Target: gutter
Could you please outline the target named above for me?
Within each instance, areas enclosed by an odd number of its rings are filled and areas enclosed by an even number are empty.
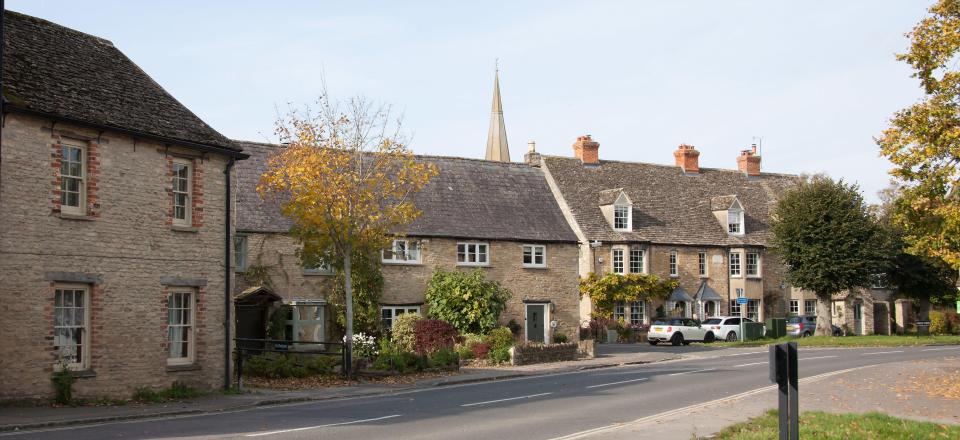
[[[243,160],[249,158],[249,154],[244,153],[240,151],[224,147],[206,144],[163,136],[151,134],[129,129],[109,125],[94,123],[73,118],[36,110],[24,108],[8,104],[3,107],[4,111],[31,115],[94,128],[106,131],[112,131],[140,138],[150,139],[164,143],[181,145],[198,150],[203,151],[226,155],[234,159]]]
[[[232,198],[231,191],[231,171],[235,163],[235,158],[231,157],[224,170],[225,180],[225,215],[224,248],[225,266],[224,279],[224,333],[225,337],[224,342],[224,366],[223,389],[228,390],[231,385],[231,340],[230,336],[231,318],[231,298],[232,255],[231,248],[232,243],[231,226],[231,202]]]

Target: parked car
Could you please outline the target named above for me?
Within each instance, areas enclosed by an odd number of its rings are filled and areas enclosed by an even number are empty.
[[[670,342],[673,346],[684,345],[689,345],[690,342],[713,342],[716,338],[714,333],[701,325],[698,321],[690,318],[658,318],[653,322],[647,335],[648,342],[652,345],[656,345],[661,342]]]
[[[735,317],[731,316],[721,317],[706,318],[702,323],[703,327],[714,333],[716,339],[731,342],[737,341],[741,330],[740,326],[742,318],[744,323],[750,323],[755,322],[748,318]]]
[[[788,336],[795,337],[806,337],[811,336],[816,333],[817,317],[813,315],[800,315],[800,316],[787,317],[786,331]],[[832,324],[832,336],[842,336],[843,332],[838,326]]]

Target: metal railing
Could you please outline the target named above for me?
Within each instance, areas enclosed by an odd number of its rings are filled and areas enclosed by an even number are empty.
[[[341,357],[341,374],[346,376],[350,373],[347,363],[347,351],[343,342],[292,341],[286,340],[239,338],[234,338],[237,356],[236,363],[236,385],[239,390],[243,390],[243,367],[245,355],[259,355],[265,353],[279,353],[301,355],[336,355]],[[321,350],[305,350],[296,348],[303,346],[320,346]],[[262,344],[262,347],[241,346],[244,343]]]

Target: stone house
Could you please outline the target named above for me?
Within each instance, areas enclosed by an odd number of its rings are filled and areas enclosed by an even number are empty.
[[[6,11],[3,62],[3,114],[0,159],[0,331],[5,336],[0,348],[0,399],[45,398],[52,395],[51,374],[64,363],[78,379],[74,387],[76,396],[128,398],[136,387],[166,387],[177,380],[199,388],[212,388],[228,381],[229,343],[225,336],[225,301],[230,293],[228,197],[228,174],[234,160],[245,158],[243,151],[179,103],[109,41],[19,13]]]
[[[381,255],[384,284],[380,307],[383,328],[389,328],[396,316],[405,313],[427,314],[424,293],[429,279],[437,269],[469,271],[481,269],[488,279],[497,281],[513,293],[500,322],[505,325],[511,320],[521,325],[523,338],[533,341],[548,341],[561,332],[574,341],[578,336],[578,243],[550,191],[541,169],[526,164],[446,157],[418,156],[419,160],[432,162],[440,170],[424,190],[414,196],[415,205],[423,212]],[[239,277],[235,294],[240,298],[267,290],[285,303],[296,306],[286,327],[301,340],[328,340],[339,336],[332,327],[327,304],[333,272],[327,267],[304,268],[296,255],[297,245],[288,234],[290,222],[281,215],[275,203],[262,200],[255,192],[257,182],[265,169],[268,157],[279,147],[275,145],[239,142],[252,158],[237,164],[237,271],[248,271]],[[269,273],[269,290],[262,287],[263,272]],[[251,267],[258,276],[250,276]]]
[[[725,170],[699,167],[699,151],[692,146],[682,144],[673,154],[676,164],[671,166],[643,163],[599,160],[599,143],[588,136],[581,136],[573,146],[575,157],[539,156],[536,152],[526,155],[532,165],[539,165],[580,242],[579,273],[645,273],[679,281],[679,286],[666,301],[617,305],[614,317],[636,324],[647,324],[658,315],[677,314],[701,319],[712,316],[741,314],[754,320],[783,315],[790,292],[783,280],[784,268],[770,246],[770,214],[780,193],[793,184],[797,176],[760,172],[760,157],[754,149],[743,151],[737,159],[738,170]],[[581,304],[581,319],[589,319],[594,307],[588,297]],[[746,297],[748,302],[741,307],[737,302],[737,297]]]

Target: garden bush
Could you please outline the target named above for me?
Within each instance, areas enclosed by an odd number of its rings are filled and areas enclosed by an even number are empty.
[[[459,365],[459,358],[458,353],[451,348],[442,348],[439,349],[428,357],[428,366],[431,368],[442,368]]]
[[[489,359],[493,362],[498,364],[505,363],[510,361],[510,356],[509,352],[510,346],[503,346],[493,349],[491,349],[489,353]]]
[[[514,341],[515,341],[513,333],[507,327],[500,327],[490,331],[484,338],[484,342],[489,344],[491,350],[496,350],[504,347],[508,348],[514,345]]]
[[[422,319],[415,322],[414,330],[415,336],[415,352],[422,355],[427,355],[433,353],[442,348],[452,349],[460,340],[459,334],[456,328],[444,321],[435,319]]]
[[[491,347],[489,343],[483,342],[474,343],[471,347],[471,349],[474,358],[479,359],[486,359],[488,356]]]
[[[353,334],[352,343],[352,353],[355,358],[364,358],[373,359],[378,355],[379,347],[374,336],[362,333]]]
[[[553,339],[553,343],[564,343],[568,342],[568,338],[567,337],[564,333],[560,332],[555,332],[552,339]]]
[[[505,309],[506,303],[512,293],[495,281],[486,280],[483,270],[479,269],[471,273],[438,269],[428,283],[425,295],[430,317],[446,321],[463,333],[484,333],[496,327],[501,313]]]
[[[378,356],[371,367],[375,370],[386,371],[396,371],[401,374],[416,372],[422,371],[426,366],[425,358],[410,352],[391,351],[381,352]]]
[[[391,341],[393,345],[397,350],[409,352],[415,351],[416,336],[415,335],[415,323],[421,319],[420,315],[413,313],[405,313],[395,318],[391,332]]]
[[[929,314],[929,319],[930,323],[929,332],[930,334],[941,335],[950,334],[950,324],[946,316],[943,312],[935,311],[931,311]]]
[[[332,374],[334,367],[342,362],[340,356],[330,355],[298,355],[291,353],[285,353],[277,355],[268,353],[266,354],[253,356],[244,359],[243,371],[245,375],[274,378],[303,377],[314,375]]]

